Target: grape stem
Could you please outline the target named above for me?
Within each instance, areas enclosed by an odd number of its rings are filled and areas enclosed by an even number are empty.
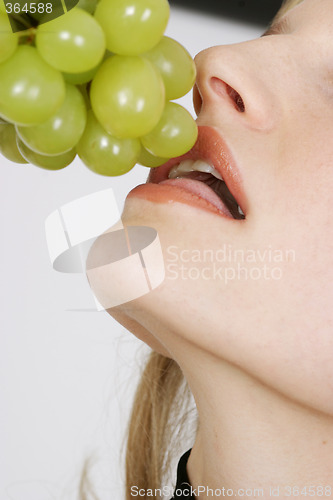
[[[26,44],[30,45],[34,41],[36,33],[36,28],[31,27],[28,29],[17,33],[20,39],[20,44]]]
[[[67,7],[65,3],[65,0],[61,0],[62,6],[63,8],[65,13],[67,13],[68,12]]]

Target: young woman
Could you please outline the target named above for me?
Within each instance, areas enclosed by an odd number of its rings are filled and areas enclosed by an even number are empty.
[[[296,496],[317,498],[333,496],[333,237],[332,206],[333,172],[333,0],[298,0],[285,3],[269,30],[259,39],[243,43],[209,48],[196,56],[197,76],[194,98],[199,134],[198,142],[190,153],[152,171],[148,183],[133,189],[127,198],[122,218],[124,224],[130,226],[149,226],[157,229],[163,252],[166,276],[162,284],[142,297],[108,310],[113,317],[153,349],[137,393],[130,424],[127,454],[127,499],[134,498],[132,485],[145,491],[165,486],[163,476],[170,452],[172,423],[178,423],[184,395],[182,383],[184,376],[196,403],[198,423],[191,450],[184,456],[179,475],[185,472],[192,489],[185,498],[208,498],[220,496],[285,497]],[[101,303],[107,304],[112,285],[106,266],[90,277],[90,283]],[[209,174],[197,172],[186,173],[180,161],[193,160],[186,168],[206,168],[198,159],[215,168]],[[102,238],[96,242],[88,259],[88,267],[98,253],[105,251]],[[124,287],[132,287],[131,276],[124,275]]]

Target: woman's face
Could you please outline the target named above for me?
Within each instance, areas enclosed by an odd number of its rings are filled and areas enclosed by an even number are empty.
[[[333,0],[305,0],[286,14],[284,23],[267,35],[252,41],[204,50],[195,58],[198,72],[194,100],[199,128],[199,141],[189,157],[209,162],[219,170],[245,214],[245,220],[226,216],[224,204],[193,184],[178,180],[161,184],[175,161],[154,170],[151,185],[135,188],[127,198],[123,218],[124,224],[152,226],[157,229],[163,251],[166,274],[164,282],[150,293],[117,309],[140,324],[143,331],[157,339],[180,362],[187,343],[235,364],[287,396],[307,405],[333,414],[333,221],[331,216],[333,196]]]

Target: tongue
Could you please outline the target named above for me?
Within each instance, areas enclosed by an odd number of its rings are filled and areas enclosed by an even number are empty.
[[[194,194],[204,199],[213,205],[226,215],[233,218],[230,212],[219,196],[208,186],[204,183],[197,180],[190,179],[186,178],[177,178],[175,179],[170,179],[160,182],[159,184],[171,185],[176,186],[186,191]]]

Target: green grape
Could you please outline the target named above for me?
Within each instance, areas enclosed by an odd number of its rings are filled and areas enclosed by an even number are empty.
[[[66,94],[64,102],[54,115],[45,122],[41,124],[29,127],[16,126],[18,135],[28,148],[37,153],[45,155],[59,155],[69,151],[77,144],[84,131],[86,123],[87,113],[84,99],[80,91],[74,85],[66,84]]]
[[[88,71],[81,73],[63,73],[64,78],[66,82],[75,85],[79,85],[90,82],[93,79],[97,72],[100,66],[100,64]]]
[[[139,137],[148,133],[158,122],[163,112],[165,93],[163,81],[157,69],[147,60],[138,56],[121,56],[115,55],[104,61],[91,84],[90,95],[92,108],[98,120],[109,133],[120,138]]]
[[[168,158],[164,158],[158,157],[153,155],[143,147],[142,146],[141,150],[137,163],[144,166],[152,168],[157,167],[163,164],[168,161]]]
[[[93,14],[95,11],[98,1],[99,0],[79,0],[78,4],[75,6],[90,13],[91,14]]]
[[[17,145],[20,152],[25,159],[30,163],[41,168],[48,170],[59,170],[64,168],[74,161],[76,154],[76,150],[74,149],[64,154],[56,156],[51,156],[41,155],[32,151],[17,137]]]
[[[143,145],[152,155],[166,157],[175,157],[184,154],[193,147],[196,141],[198,133],[197,125],[188,111],[178,104],[170,102],[167,102],[161,119],[155,128],[148,134],[140,139]]]
[[[0,123],[0,151],[3,156],[9,160],[15,163],[28,163],[22,156],[17,146],[16,139],[16,133],[14,125],[6,123]]]
[[[171,38],[164,36],[158,44],[150,51],[142,55],[147,58],[157,67],[161,74],[164,82],[166,93],[166,100],[178,99],[190,91],[194,84],[196,76],[196,68],[193,60],[191,56],[183,46]]]
[[[101,0],[98,5],[95,12],[95,17],[101,26],[106,36],[106,44],[108,49],[112,52],[122,55],[137,55],[147,51],[154,47],[162,37],[168,22],[170,9],[167,0],[136,0],[132,2],[121,0]]]
[[[16,34],[14,34],[11,28],[7,14],[0,12],[0,63],[8,59],[15,51],[17,47],[18,43],[18,38]]]
[[[46,62],[55,68],[63,72],[72,73],[82,73],[94,68],[102,61],[105,50],[105,37],[101,27],[95,19],[88,13],[78,8],[75,8],[67,13],[45,24],[38,26],[36,37],[36,45],[39,52]]]
[[[0,116],[8,121],[23,125],[34,125],[45,121],[52,116],[63,103],[65,96],[65,84],[62,75],[56,70],[47,64],[40,56],[35,48],[27,45],[20,45],[11,58],[0,64]]]
[[[140,153],[141,146],[139,139],[119,139],[112,136],[106,132],[97,120],[91,110],[89,109],[86,129],[77,146],[77,151],[79,156],[83,162],[88,168],[96,173],[107,176],[115,176],[124,174],[133,168],[136,163]]]

